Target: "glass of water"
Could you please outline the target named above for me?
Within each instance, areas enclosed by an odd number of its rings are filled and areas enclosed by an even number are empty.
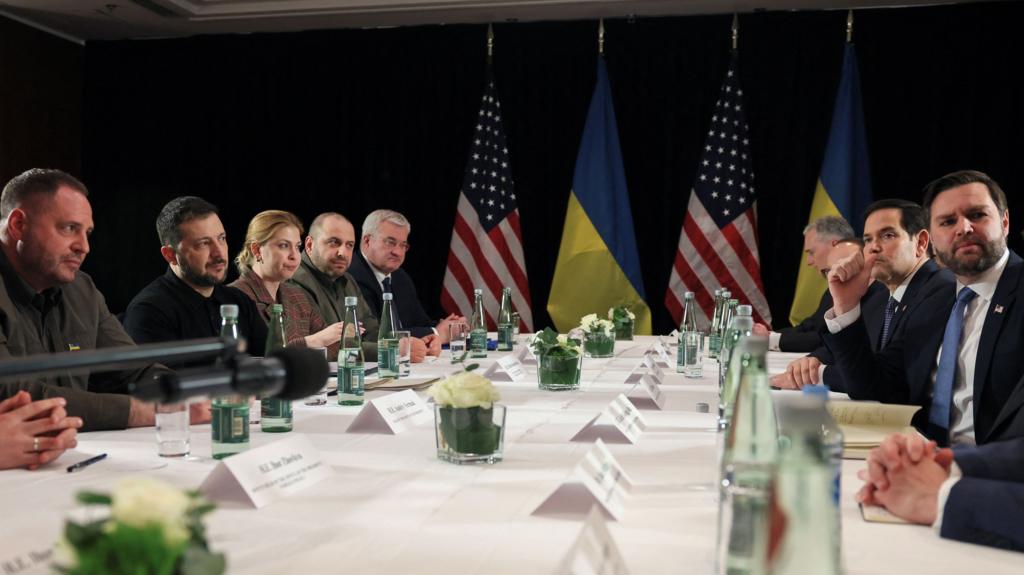
[[[411,333],[408,331],[395,331],[395,336],[398,341],[398,353],[399,377],[408,377],[411,372],[411,350],[412,344]]]
[[[452,364],[463,362],[467,346],[467,340],[469,335],[468,324],[461,322],[454,322],[449,324],[449,346]]]
[[[155,409],[156,430],[158,445],[158,454],[162,457],[180,457],[187,456],[190,452],[190,437],[189,433],[190,415],[187,402],[170,404],[156,404]]]
[[[518,312],[512,312],[511,317],[513,328],[513,345],[517,345],[520,334],[520,327],[521,317]]]
[[[315,394],[307,397],[303,402],[307,405],[326,405],[327,401],[327,385],[326,384]],[[309,348],[323,354],[326,361],[327,357],[327,348],[319,347],[315,348]]]
[[[680,344],[682,356],[683,373],[686,378],[702,378],[703,356],[703,334],[697,331],[685,331],[680,339]]]

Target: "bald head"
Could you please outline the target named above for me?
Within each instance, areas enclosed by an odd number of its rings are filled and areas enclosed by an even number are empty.
[[[339,213],[329,212],[318,215],[313,221],[304,245],[308,257],[315,267],[329,277],[334,278],[339,277],[345,273],[350,264],[353,250],[356,244],[354,228],[350,221]]]

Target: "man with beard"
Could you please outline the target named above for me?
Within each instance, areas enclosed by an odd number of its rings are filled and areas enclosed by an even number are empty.
[[[226,278],[229,255],[225,231],[215,206],[198,197],[184,196],[172,200],[163,207],[156,221],[156,227],[161,244],[160,253],[169,266],[164,275],[156,279],[135,296],[126,311],[125,328],[137,343],[165,342],[219,336],[221,324],[220,305],[237,304],[239,333],[248,340],[248,351],[255,355],[263,355],[266,340],[267,328],[252,300],[239,290],[222,285]]]
[[[362,337],[363,352],[367,357],[375,360],[377,352],[378,319],[367,305],[357,282],[347,271],[351,263],[356,241],[354,227],[343,215],[333,212],[319,214],[312,222],[305,242],[300,267],[289,281],[304,289],[323,317],[325,323],[329,325],[344,320],[344,298],[350,296],[357,298],[357,317],[364,330]]]
[[[930,313],[916,313],[907,318],[903,334],[878,353],[872,353],[858,303],[870,280],[876,254],[857,254],[835,264],[827,277],[835,308],[826,313],[827,332],[824,340],[833,352],[851,398],[922,406],[913,421],[916,427],[941,444],[982,444],[1022,435],[1024,388],[1018,384],[1024,374],[1024,356],[1021,352],[1021,338],[1024,331],[1024,304],[1015,301],[1024,283],[1024,261],[1006,247],[1009,219],[1005,195],[997,183],[979,171],[958,171],[938,179],[926,186],[923,205],[929,214],[929,230],[937,260],[956,276],[956,284],[927,295],[919,306]]]

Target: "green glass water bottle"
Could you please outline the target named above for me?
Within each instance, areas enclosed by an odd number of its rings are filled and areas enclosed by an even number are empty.
[[[470,358],[487,358],[487,332],[486,321],[483,308],[483,290],[477,287],[474,291],[474,309],[470,323]]]
[[[382,305],[378,336],[378,376],[385,378],[398,378],[400,375],[398,361],[398,340],[395,333],[396,327],[393,308],[393,294],[385,291],[382,295]]]
[[[353,296],[345,297],[345,314],[343,322],[343,332],[338,359],[338,404],[343,405],[352,405],[356,406],[364,404],[364,358],[356,309],[357,303],[357,298]]]
[[[261,402],[261,430],[265,432],[288,432],[293,430],[293,418],[291,400],[268,397],[264,397]],[[285,347],[286,341],[283,318],[283,306],[279,304],[272,304],[270,310],[270,319],[264,357],[269,357],[273,352]]]
[[[511,310],[511,288],[505,287],[502,292],[502,298],[499,311],[497,323],[497,333],[498,337],[497,348],[498,351],[511,351],[513,348],[514,335],[513,337],[513,324]]]
[[[232,395],[211,399],[211,456],[216,459],[221,459],[248,449],[250,444],[249,425],[249,397],[242,395]],[[239,340],[240,336],[237,323],[238,306],[229,304],[220,306],[221,319],[222,317],[220,336]]]

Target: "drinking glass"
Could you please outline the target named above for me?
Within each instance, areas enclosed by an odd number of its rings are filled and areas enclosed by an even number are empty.
[[[156,430],[158,445],[158,454],[162,457],[182,457],[190,454],[190,439],[189,432],[190,416],[187,402],[170,404],[157,404],[155,408]]]
[[[398,353],[399,377],[408,377],[411,372],[411,350],[412,344],[411,333],[408,331],[395,331],[395,336],[398,341]]]
[[[449,324],[449,347],[452,364],[459,363],[464,360],[467,347],[467,342],[469,335],[468,324],[461,322],[454,322]]]

